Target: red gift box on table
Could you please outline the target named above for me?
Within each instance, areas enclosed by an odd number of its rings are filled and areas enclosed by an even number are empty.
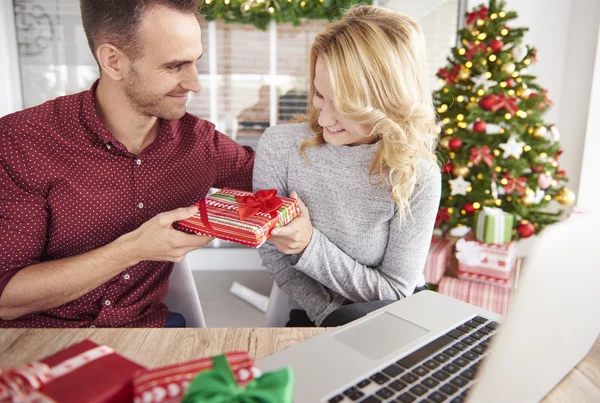
[[[151,370],[142,370],[135,373],[133,382],[134,392],[134,403],[171,403],[180,402],[183,396],[193,380],[199,373],[213,368],[213,361],[212,357],[202,359]],[[260,371],[246,352],[232,352],[224,355],[238,385],[243,387],[256,378],[260,376]]]
[[[206,235],[252,247],[258,248],[271,237],[271,229],[286,225],[299,215],[299,208],[295,199],[282,197],[277,197],[277,191],[272,189],[259,191],[255,193],[231,189],[223,189],[197,202],[199,211],[194,217],[174,223],[174,227],[185,232]]]
[[[97,344],[89,340],[85,340],[44,359],[18,367],[10,368],[0,373],[0,402],[24,402],[47,403],[51,402],[72,403],[89,402],[93,403],[114,402],[131,402],[133,398],[133,373],[145,368],[117,354],[109,347]]]
[[[480,283],[467,280],[463,280],[449,277],[445,277],[439,282],[438,292],[442,294],[462,301],[485,309],[503,315],[505,315],[512,298],[512,290],[502,287],[495,286],[490,284]]]
[[[441,279],[450,265],[453,249],[456,240],[451,238],[433,236],[424,269],[424,274],[427,284],[438,284]]]
[[[515,268],[517,256],[516,243],[513,241],[507,244],[489,244],[480,242],[474,239],[471,232],[464,239],[459,239],[456,243],[456,256],[458,263],[458,278],[461,279],[485,283],[507,288],[511,288],[514,283]]]

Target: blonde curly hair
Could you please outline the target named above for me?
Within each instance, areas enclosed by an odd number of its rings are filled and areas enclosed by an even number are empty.
[[[428,159],[437,167],[434,152],[438,135],[432,98],[428,82],[424,36],[418,24],[408,16],[386,9],[372,6],[358,5],[348,9],[341,20],[330,24],[328,28],[317,36],[311,48],[310,61],[310,92],[308,113],[295,120],[308,122],[310,128],[315,135],[300,146],[301,153],[306,157],[306,148],[325,144],[322,127],[318,124],[319,110],[313,106],[315,69],[318,58],[324,61],[329,73],[336,110],[364,127],[371,128],[364,136],[368,137],[375,136],[381,144],[371,164],[370,171],[371,178],[379,173],[379,184],[390,187],[392,200],[397,204],[401,218],[410,213],[409,204],[415,185],[420,158]]]

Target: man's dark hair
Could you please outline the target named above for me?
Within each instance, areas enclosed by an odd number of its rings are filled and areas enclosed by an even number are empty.
[[[98,61],[95,52],[98,44],[102,42],[110,42],[126,53],[133,60],[141,56],[142,46],[137,35],[137,30],[145,12],[153,7],[162,6],[184,13],[194,14],[198,19],[200,15],[200,6],[198,0],[80,0],[80,5],[82,22],[88,43],[95,59]]]

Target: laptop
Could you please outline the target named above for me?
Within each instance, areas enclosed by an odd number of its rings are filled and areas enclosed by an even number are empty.
[[[522,265],[520,280],[508,313],[505,317],[431,291],[424,291],[389,305],[347,325],[336,328],[270,356],[257,361],[258,367],[265,372],[291,365],[295,378],[295,402],[454,402],[537,402],[550,392],[589,352],[600,332],[600,294],[597,289],[600,279],[600,215],[586,213],[549,227],[542,232]]]

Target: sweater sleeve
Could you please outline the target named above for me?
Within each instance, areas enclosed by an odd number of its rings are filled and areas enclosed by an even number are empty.
[[[388,240],[386,250],[380,265],[376,267],[368,267],[349,256],[328,239],[324,234],[315,228],[310,243],[294,267],[330,289],[355,302],[391,299],[401,299],[412,294],[422,274],[428,252],[441,193],[441,175],[434,166],[430,164],[430,169],[424,172],[417,184],[410,201],[410,213],[401,221],[397,211],[390,223]]]
[[[280,252],[268,241],[258,250],[264,266],[268,269],[271,276],[281,290],[290,296],[294,302],[305,309],[309,318],[319,325],[326,316],[344,303],[345,298],[325,286],[294,267],[298,259],[298,255],[287,255]],[[288,196],[288,150],[296,145],[294,139],[277,134],[278,127],[274,127],[267,130],[259,142],[256,155],[253,178],[253,187],[254,191],[261,189],[276,189],[281,196]]]

